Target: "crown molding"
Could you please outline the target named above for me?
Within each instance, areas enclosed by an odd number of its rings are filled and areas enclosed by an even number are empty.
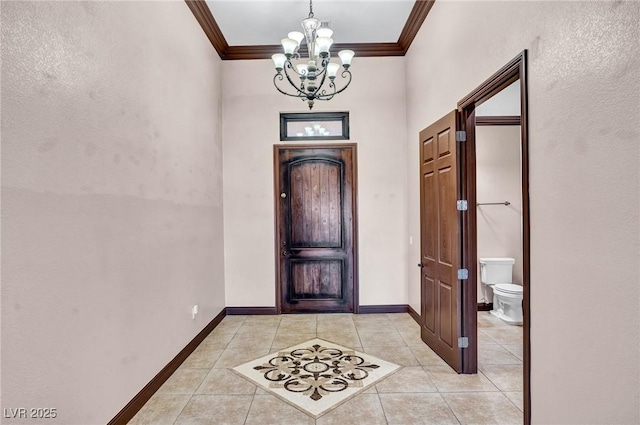
[[[205,0],[184,0],[192,12],[220,57],[222,58],[230,47],[221,31],[210,10]]]
[[[413,7],[405,25],[400,35],[397,43],[403,51],[403,55],[405,55],[432,7],[436,0],[417,0]]]
[[[332,46],[337,50],[349,49],[356,51],[358,57],[402,56],[406,53],[395,43],[337,43]],[[240,60],[263,59],[270,59],[274,52],[280,52],[282,49],[281,45],[249,45],[245,46],[229,46],[224,55],[220,55],[223,60]],[[306,48],[300,50],[301,55],[306,55]]]
[[[205,0],[184,0],[203,29],[208,38],[222,60],[236,60],[269,59],[274,52],[280,51],[281,45],[258,45],[230,46],[227,42],[212,14]],[[417,0],[414,5],[397,42],[377,43],[335,43],[335,48],[339,50],[348,49],[356,51],[359,58],[360,57],[405,56],[411,44],[433,5],[436,0]]]

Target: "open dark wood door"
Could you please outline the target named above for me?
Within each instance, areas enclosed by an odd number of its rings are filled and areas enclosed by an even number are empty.
[[[336,145],[327,147],[293,146],[275,146],[276,188],[277,279],[279,287],[280,312],[284,313],[307,312],[354,312],[355,286],[356,277],[354,257],[355,213],[355,145]]]
[[[461,288],[457,274],[460,262],[460,226],[457,209],[458,183],[456,132],[457,112],[453,111],[430,126],[420,132],[420,162],[421,250],[421,338],[457,372],[461,372],[462,368],[459,341],[462,327]]]

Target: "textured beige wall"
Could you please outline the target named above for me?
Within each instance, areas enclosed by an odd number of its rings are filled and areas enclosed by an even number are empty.
[[[408,132],[409,235],[419,235],[418,176],[418,132],[454,108],[458,101],[522,50],[529,49],[531,248],[531,317],[533,423],[542,424],[640,424],[639,398],[640,248],[639,176],[640,32],[640,2],[451,2],[437,1],[406,57]],[[412,265],[420,259],[417,245],[409,251],[409,294],[411,306],[419,307],[419,275]]]
[[[59,418],[42,422],[69,425],[105,424],[224,307],[221,141],[220,61],[184,2],[2,2],[2,408],[57,407]],[[191,305],[200,304],[200,315],[192,321]],[[36,423],[16,420],[9,423]]]
[[[272,85],[273,62],[269,60],[250,61],[227,61],[223,62],[224,122],[223,128],[224,156],[225,261],[227,306],[275,306],[275,295],[273,145],[279,143],[279,112],[308,112],[307,103],[280,95]],[[356,58],[352,67],[354,78],[349,88],[329,102],[317,102],[314,111],[350,111],[351,142],[358,143],[358,192],[360,305],[407,304],[406,254],[407,250],[406,235],[405,109],[404,58]]]
[[[523,265],[522,260],[522,213],[520,136],[521,126],[477,126],[476,131],[476,157],[477,199],[479,203],[510,201],[510,206],[495,205],[477,206],[477,250],[478,258],[487,257],[510,257],[515,259],[512,282],[522,284]],[[478,302],[483,301],[484,289],[479,277],[479,263],[478,265]],[[493,299],[487,299],[488,303]]]

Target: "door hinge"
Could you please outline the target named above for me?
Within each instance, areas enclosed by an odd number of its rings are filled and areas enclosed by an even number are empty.
[[[456,142],[466,142],[466,131],[456,131],[455,134]]]
[[[457,272],[457,276],[458,280],[467,280],[469,274],[467,269],[458,269]]]
[[[457,203],[457,210],[460,211],[467,211],[468,209],[468,201],[466,200],[458,200]]]
[[[469,346],[468,337],[459,337],[458,340],[458,347],[461,348],[468,348]]]

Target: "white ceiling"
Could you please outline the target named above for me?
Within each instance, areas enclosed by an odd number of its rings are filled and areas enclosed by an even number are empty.
[[[309,15],[309,0],[207,0],[206,1],[229,46],[254,45],[269,45],[278,44],[291,31],[301,31],[300,22]],[[334,33],[333,38],[335,43],[366,43],[397,42],[400,34],[415,3],[415,0],[313,0],[313,11],[316,18],[322,21],[330,21]]]

